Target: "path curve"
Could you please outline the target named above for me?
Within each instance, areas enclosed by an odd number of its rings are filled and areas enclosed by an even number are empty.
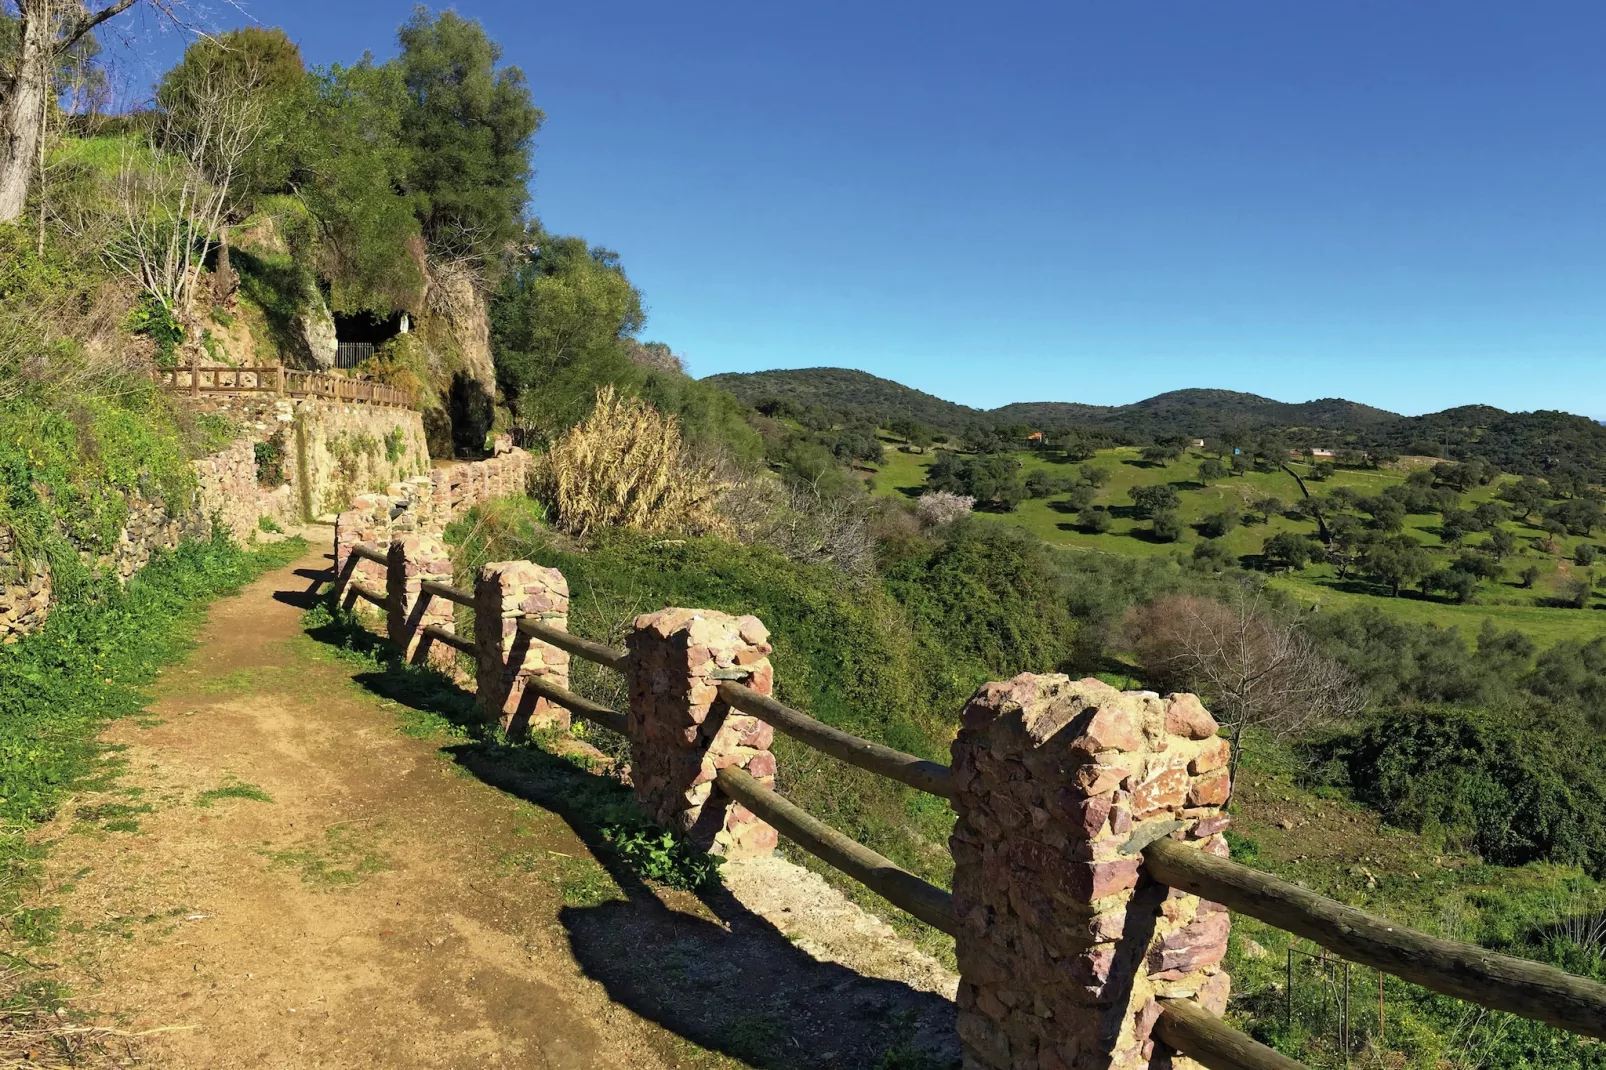
[[[398,709],[353,684],[352,666],[301,633],[301,616],[328,563],[316,552],[215,605],[190,658],[163,671],[146,718],[114,723],[103,738],[119,747],[124,773],[104,791],[78,795],[42,834],[53,841],[43,892],[64,908],[62,933],[51,953],[80,1002],[126,1031],[164,1030],[145,1039],[144,1063],[177,1069],[237,1067],[536,1068],[860,1065],[872,1049],[850,1035],[912,1022],[929,1038],[951,1028],[951,975],[899,952],[880,980],[812,959],[769,924],[680,896],[605,903],[588,911],[574,905],[609,876],[560,814],[492,786],[435,740],[398,732]],[[818,1014],[800,1010],[791,1036],[762,1020],[745,1048],[725,1042],[730,1021],[644,982],[640,966],[668,950],[683,955],[735,943],[724,980],[740,986],[745,961],[772,998],[797,1006],[802,987],[823,995]],[[727,998],[716,983],[703,999]]]

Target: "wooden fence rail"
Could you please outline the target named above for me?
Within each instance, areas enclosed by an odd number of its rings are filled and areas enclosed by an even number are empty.
[[[815,749],[848,763],[943,798],[950,798],[952,793],[950,769],[946,766],[911,755],[837,729],[733,681],[719,684],[719,693],[731,707],[764,720],[780,731]]]
[[[233,367],[206,367],[193,364],[182,368],[153,369],[153,380],[166,388],[198,397],[204,394],[252,394],[281,397],[312,397],[340,401],[409,408],[415,406],[410,392],[386,384],[339,375],[291,369],[279,366]]]
[[[1606,1039],[1606,986],[1546,965],[1496,954],[1473,945],[1431,937],[1170,838],[1185,831],[1183,822],[1169,819],[1137,826],[1121,854],[1142,856],[1147,874],[1161,883],[1259,919],[1352,959],[1435,991],[1542,1022],[1584,1036]],[[714,780],[722,791],[803,848],[942,932],[957,933],[951,894],[923,880],[815,818],[738,767],[719,768]],[[727,704],[828,755],[934,795],[953,797],[950,767],[910,755],[832,727],[732,680],[723,680],[717,690]],[[1186,1000],[1161,1000],[1155,1034],[1169,1046],[1214,1070],[1303,1070],[1302,1065],[1253,1040]],[[628,651],[579,637],[532,616],[523,616],[516,626],[525,634],[585,660],[622,672],[630,671]],[[525,687],[577,715],[626,736],[630,720],[623,714],[532,676]],[[471,593],[437,581],[422,581],[422,592],[467,606],[475,603]],[[425,633],[458,649],[474,653],[473,641],[432,626]],[[368,544],[355,544],[352,555],[383,564],[388,556]],[[381,605],[384,600],[355,582],[354,592]]]
[[[1544,964],[1497,954],[1477,946],[1433,937],[1346,905],[1260,871],[1161,839],[1143,849],[1148,870],[1156,879],[1308,939],[1348,959],[1379,969],[1437,992],[1546,1023],[1580,1035],[1606,1040],[1606,986]]]

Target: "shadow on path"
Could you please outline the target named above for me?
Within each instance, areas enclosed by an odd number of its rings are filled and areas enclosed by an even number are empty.
[[[565,906],[559,915],[575,959],[615,1002],[702,1047],[766,1070],[812,1070],[837,1067],[925,1070],[958,1066],[952,1001],[900,982],[867,977],[835,963],[817,961],[713,880],[695,892],[662,891],[646,882],[609,843],[604,829],[642,822],[628,787],[535,745],[510,744],[488,731],[476,716],[472,695],[437,673],[404,664],[392,646],[339,613],[331,621],[308,629],[312,639],[361,655],[370,667],[353,678],[370,692],[412,709],[445,718],[471,738],[444,747],[451,760],[480,781],[560,816],[587,846],[623,896],[592,906]],[[316,604],[316,589],[331,573],[298,569],[296,575],[317,579],[310,590],[276,594],[289,604]]]

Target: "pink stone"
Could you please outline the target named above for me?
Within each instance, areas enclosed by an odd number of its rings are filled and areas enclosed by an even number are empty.
[[[1164,726],[1169,733],[1196,740],[1209,738],[1215,735],[1219,727],[1217,723],[1203,707],[1194,694],[1171,694],[1168,699]]]
[[[1115,750],[1128,752],[1140,750],[1143,746],[1143,738],[1140,730],[1133,722],[1131,711],[1117,704],[1109,704],[1099,707],[1083,733],[1098,744],[1093,750]]]
[[[773,754],[767,751],[761,751],[753,756],[746,764],[745,770],[750,775],[756,777],[774,776],[776,772],[776,762]]]
[[[1189,779],[1184,769],[1172,767],[1162,770],[1132,789],[1132,808],[1134,818],[1142,819],[1162,811],[1180,807],[1187,796],[1189,787]]]
[[[1227,739],[1218,737],[1207,741],[1198,754],[1189,764],[1189,772],[1198,775],[1225,768],[1229,764],[1231,747]]]
[[[1226,802],[1230,794],[1230,779],[1225,772],[1218,772],[1194,781],[1187,794],[1187,799],[1190,805],[1220,805]]]

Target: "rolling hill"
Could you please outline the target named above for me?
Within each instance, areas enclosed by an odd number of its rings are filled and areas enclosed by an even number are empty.
[[[1513,414],[1489,405],[1467,405],[1419,416],[1405,416],[1336,397],[1292,404],[1244,392],[1213,389],[1178,389],[1126,405],[1105,406],[1066,402],[1018,402],[992,409],[980,409],[956,403],[862,371],[835,367],[718,374],[707,379],[752,405],[773,399],[869,416],[881,425],[898,418],[913,419],[954,435],[973,425],[1027,424],[1035,429],[1062,427],[1104,431],[1136,442],[1167,434],[1210,438],[1230,428],[1249,432],[1290,431],[1294,442],[1316,446],[1347,446],[1405,454],[1441,454],[1456,459],[1485,458],[1507,471],[1537,473],[1572,466],[1606,475],[1606,426],[1585,417],[1549,410]]]

